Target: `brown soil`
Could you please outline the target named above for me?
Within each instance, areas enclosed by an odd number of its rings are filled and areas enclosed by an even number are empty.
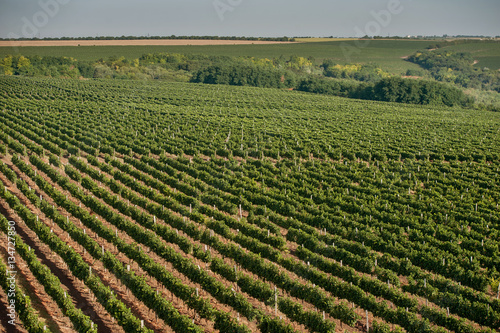
[[[89,294],[88,289],[81,281],[74,277],[63,260],[58,256],[54,255],[54,252],[44,244],[39,241],[35,233],[21,222],[16,230],[23,239],[27,245],[34,249],[37,256],[43,264],[50,268],[53,274],[56,275],[61,282],[68,290],[68,295],[72,297],[76,307],[81,309],[83,313],[90,317],[93,322],[97,324],[98,331],[103,333],[108,332],[123,332],[122,328],[112,322],[112,318],[104,309],[101,305],[92,300]],[[12,186],[8,189],[17,196],[26,207],[35,214],[43,217],[43,213],[26,199],[16,187]],[[15,172],[20,176],[20,171],[8,163]],[[4,176],[0,174],[4,184],[8,184]],[[7,163],[5,157],[2,162]]]
[[[7,295],[0,286],[0,314],[1,312],[0,319],[0,333],[27,333],[27,330],[23,328],[21,323],[19,322],[19,318],[17,318],[17,324],[15,327],[7,322],[11,319],[5,315],[8,313],[7,306],[8,306],[7,299]]]
[[[27,295],[30,297],[32,307],[38,311],[40,322],[44,323],[51,330],[63,332],[74,332],[71,321],[62,312],[58,306],[48,294],[46,293],[43,285],[39,283],[24,260],[20,256],[16,256],[16,271],[17,269],[16,280],[17,286]],[[4,210],[4,205],[8,205],[1,199],[1,206],[2,213],[10,220],[18,221],[19,220],[12,217],[11,212]],[[4,242],[1,249],[2,255],[5,259],[7,256],[7,243]],[[17,317],[16,322],[22,325],[21,321]]]
[[[37,46],[175,46],[198,45],[241,45],[264,44],[289,44],[294,42],[257,41],[235,40],[184,40],[180,39],[170,40],[165,39],[155,40],[148,40],[143,40],[58,40],[36,41],[32,40],[24,41],[0,41],[0,47],[14,47]]]
[[[112,274],[108,272],[100,261],[97,261],[86,252],[83,247],[66,235],[57,225],[50,226],[57,235],[77,251],[87,264],[91,265],[94,273],[100,278],[103,283],[112,289],[115,294],[125,305],[131,309],[133,314],[139,319],[143,319],[146,327],[152,329],[156,332],[171,332],[170,328],[165,325],[162,320],[156,318],[154,313],[151,311],[139,300]],[[116,250],[114,250],[114,246],[101,239],[91,231],[87,229],[87,234],[98,242],[104,249],[116,254]],[[43,198],[53,204],[52,199],[43,192],[41,192],[35,184],[28,180],[29,184],[38,191],[37,195],[42,194]],[[60,191],[63,192],[58,186],[51,182],[49,178],[44,175],[44,178]],[[60,207],[59,207],[59,212],[64,215],[70,215]],[[80,221],[74,218],[69,219],[76,224]],[[76,199],[70,198],[77,204]],[[112,317],[111,320],[114,324],[115,321]],[[117,256],[118,260],[121,257]]]

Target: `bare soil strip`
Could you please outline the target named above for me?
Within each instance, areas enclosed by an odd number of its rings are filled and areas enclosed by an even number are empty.
[[[23,328],[22,323],[18,318],[15,326],[7,322],[11,319],[7,316],[8,310],[7,308],[8,304],[8,300],[7,295],[0,286],[0,333],[27,333],[27,330]]]
[[[19,223],[17,229],[18,233],[23,239],[25,243],[33,248],[43,264],[50,268],[53,274],[57,276],[63,285],[68,289],[68,293],[73,299],[77,307],[81,309],[83,313],[89,316],[93,322],[97,324],[99,332],[118,332],[123,331],[120,326],[112,322],[111,316],[105,311],[103,312],[102,306],[91,299],[89,295],[88,289],[83,283],[73,276],[62,259],[54,254],[46,245],[37,240],[36,234],[23,223]],[[8,186],[10,191],[18,197],[24,205],[34,213],[40,216],[44,215],[40,210],[33,206],[15,186],[10,186],[9,183],[2,174],[2,181]],[[7,213],[17,218],[17,222],[22,220],[10,209],[7,209]],[[19,177],[20,175],[19,171],[14,169]]]
[[[74,332],[71,321],[63,314],[55,301],[45,292],[45,288],[38,281],[32,273],[28,266],[20,256],[16,256],[16,270],[17,268],[16,282],[30,297],[32,301],[32,305],[38,311],[40,316],[46,320],[47,328],[54,331],[65,332]],[[9,208],[7,202],[6,204],[3,199],[0,202],[0,209],[2,213],[7,219],[16,221],[17,226],[21,220],[16,213]],[[21,237],[25,240],[23,228],[16,228],[16,230]],[[6,243],[2,244],[1,251],[3,255],[7,253]],[[16,321],[19,323],[19,317]]]
[[[102,262],[96,260],[89,254],[75,241],[69,237],[65,237],[63,232],[58,225],[53,224],[51,228],[56,235],[63,240],[78,253],[87,264],[92,267],[94,273],[97,274],[103,283],[111,288],[120,300],[131,309],[138,319],[143,319],[146,327],[152,329],[156,332],[173,332],[160,320],[155,318],[146,306],[133,295],[128,289],[114,274],[107,272]],[[34,189],[38,189],[37,195],[43,194],[43,198],[54,205],[52,198],[38,188],[39,187],[28,178],[28,182]],[[41,217],[45,215],[35,207],[20,193],[18,196],[23,203],[26,199],[26,206],[40,214]],[[108,250],[112,250],[108,242],[100,243]],[[59,213],[66,215],[70,214],[59,207]],[[21,173],[16,167],[12,165],[11,166],[20,177]],[[109,332],[109,327],[103,327],[103,332]],[[99,306],[95,301],[93,296],[90,296],[92,302]],[[92,238],[97,239],[98,237],[89,233]],[[110,323],[115,324],[115,320],[112,317]],[[120,330],[122,327],[117,327],[112,331]],[[79,220],[71,219],[75,223]],[[41,220],[46,221],[45,218]]]
[[[37,46],[183,46],[194,45],[198,46],[207,45],[230,45],[275,44],[289,44],[294,42],[262,41],[238,40],[205,40],[175,39],[169,40],[163,39],[153,40],[146,39],[142,40],[37,40],[15,41],[0,41],[0,47],[14,47]]]

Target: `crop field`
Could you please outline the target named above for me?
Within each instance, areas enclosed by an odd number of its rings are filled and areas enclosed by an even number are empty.
[[[496,332],[500,326],[500,176],[500,113],[457,108],[441,108],[352,100],[285,90],[179,83],[28,78],[0,76],[0,228],[3,240],[0,245],[0,313],[7,313],[12,299],[25,332],[399,332]],[[17,271],[14,284],[7,268]],[[0,328],[9,325],[1,319]]]
[[[436,42],[429,40],[366,40],[315,38],[298,38],[297,42],[291,43],[232,41],[222,41],[226,43],[239,43],[243,45],[196,45],[196,41],[189,40],[185,42],[194,45],[176,45],[184,42],[179,40],[165,41],[166,45],[147,45],[149,41],[140,41],[146,45],[127,45],[65,46],[21,46],[17,47],[5,46],[0,46],[0,58],[10,55],[21,54],[27,56],[35,55],[44,56],[64,56],[86,61],[94,61],[123,56],[128,59],[132,60],[148,53],[171,53],[240,56],[248,56],[260,58],[276,58],[281,56],[288,57],[292,56],[313,57],[317,63],[321,63],[324,59],[335,59],[339,64],[356,63],[375,63],[388,72],[395,74],[403,74],[409,69],[419,69],[417,65],[404,60],[405,57],[425,49]],[[497,40],[489,42],[469,43],[446,46],[445,49],[458,52],[471,52],[478,62],[477,66],[487,67],[493,69],[500,69],[500,44]],[[218,41],[200,41],[209,44],[215,43]],[[118,43],[128,41],[114,41]]]
[[[339,64],[358,63],[374,63],[387,72],[395,74],[403,74],[409,69],[420,69],[418,65],[408,62],[404,58],[418,51],[423,50],[435,42],[418,40],[372,40],[332,39],[299,39],[294,43],[282,43],[264,42],[247,45],[117,45],[108,46],[104,45],[90,46],[24,46],[16,47],[0,46],[0,57],[2,58],[8,55],[21,54],[27,56],[33,55],[46,56],[64,56],[87,61],[95,61],[113,56],[118,58],[122,56],[130,60],[138,58],[147,53],[158,53],[165,52],[170,53],[240,56],[248,56],[260,58],[276,58],[281,56],[288,57],[292,56],[313,57],[317,63],[321,63],[324,59],[335,59]],[[460,52],[471,52],[478,62],[477,66],[487,67],[493,69],[500,69],[500,42],[493,42],[470,43],[448,46],[444,49]],[[182,41],[175,40],[164,42],[179,43]],[[214,43],[217,41],[201,41],[207,43]],[[195,44],[196,41],[186,41]],[[229,43],[235,41],[222,41]]]
[[[144,54],[165,52],[170,53],[240,56],[248,56],[260,58],[276,58],[281,56],[288,57],[292,56],[313,57],[317,63],[321,63],[323,59],[332,58],[342,64],[347,63],[376,63],[383,69],[392,73],[400,74],[409,69],[418,69],[417,65],[404,61],[403,57],[408,56],[431,45],[432,41],[392,40],[329,40],[331,41],[286,43],[259,45],[206,45],[166,46],[151,45],[135,46],[50,46],[0,47],[0,57],[13,54],[48,56],[63,56],[72,57],[81,60],[95,61],[101,58],[106,59],[112,56],[119,57],[123,56],[130,60],[138,58]]]
[[[254,44],[258,45],[267,44],[290,43],[292,42],[261,41],[245,40],[240,40],[200,39],[155,39],[151,40],[143,39],[115,40],[105,40],[40,40],[35,41],[31,40],[23,41],[0,41],[0,47],[19,47],[32,46],[36,47],[47,46],[47,47],[54,46],[156,46],[176,46],[199,45],[239,45]]]

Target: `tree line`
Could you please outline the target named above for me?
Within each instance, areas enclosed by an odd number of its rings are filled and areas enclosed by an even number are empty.
[[[198,55],[194,54],[150,53],[135,59],[112,57],[91,62],[78,60],[70,57],[8,55],[0,60],[0,73],[6,75],[39,76],[73,78],[121,79],[146,80],[162,80],[201,83],[288,89],[320,94],[362,99],[413,104],[457,106],[470,106],[473,102],[458,88],[448,83],[404,78],[393,76],[373,64],[362,65],[358,64],[340,65],[329,59],[323,61],[321,65],[315,65],[315,59],[295,56],[269,59],[265,58]],[[462,68],[467,59],[457,58],[455,68]]]
[[[248,64],[231,64],[227,65],[220,64],[209,66],[199,70],[193,74],[191,81],[210,84],[246,85],[259,87],[288,88],[306,92],[361,99],[412,104],[431,105],[462,106],[466,107],[472,105],[473,101],[458,88],[451,85],[429,80],[421,80],[393,77],[387,77],[371,82],[364,82],[342,79],[335,79],[314,75],[310,75],[301,77],[289,71],[270,68],[262,68],[256,65]]]

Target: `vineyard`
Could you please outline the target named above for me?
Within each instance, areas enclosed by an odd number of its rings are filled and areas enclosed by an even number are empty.
[[[0,328],[9,326],[9,304],[15,303],[20,332],[375,332],[500,332],[500,113],[457,108],[434,107],[362,101],[276,89],[179,83],[29,78],[0,76],[0,227],[2,238],[0,249]],[[16,257],[15,293],[8,273],[12,255]]]

